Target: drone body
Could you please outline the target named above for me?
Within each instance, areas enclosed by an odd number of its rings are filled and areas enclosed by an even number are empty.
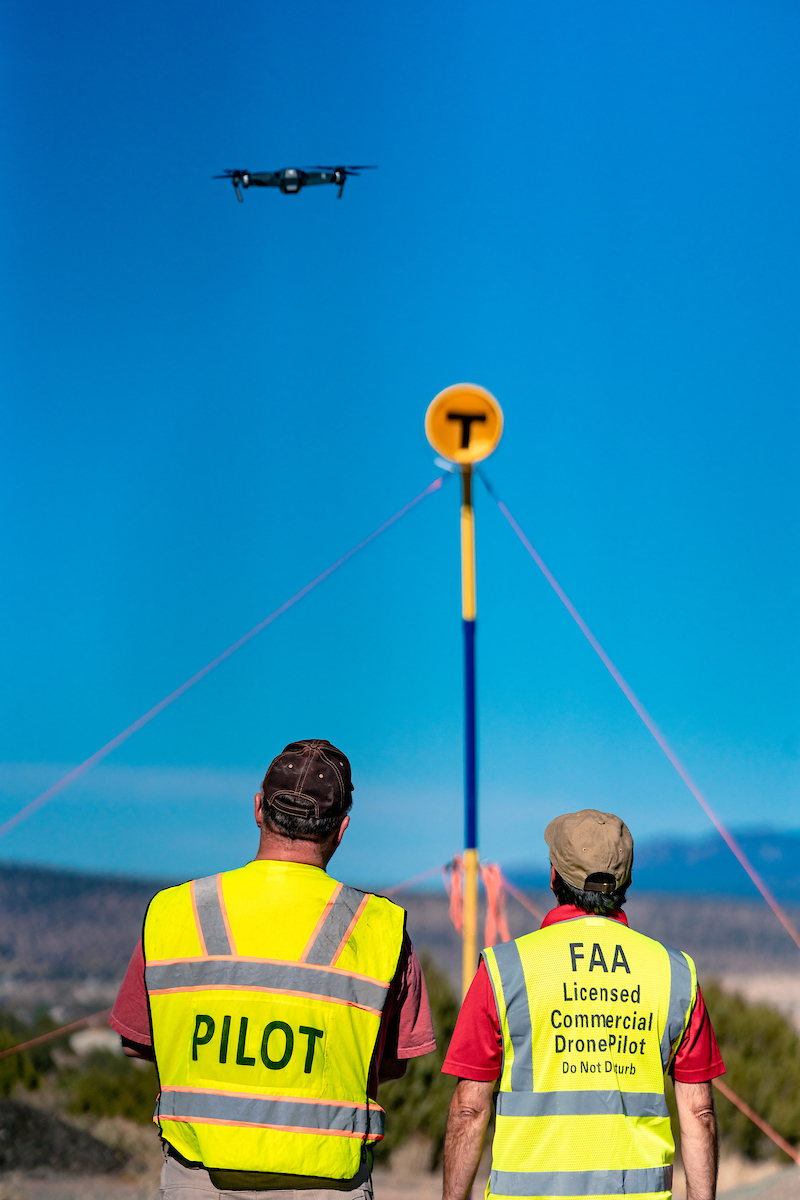
[[[341,198],[345,182],[348,176],[357,176],[361,170],[377,168],[363,165],[357,166],[313,167],[305,168],[286,168],[273,172],[249,172],[245,170],[228,170],[214,178],[229,179],[232,183],[239,201],[244,201],[241,189],[253,186],[278,188],[283,194],[298,194],[303,187],[324,184],[335,184],[338,188],[338,198]]]

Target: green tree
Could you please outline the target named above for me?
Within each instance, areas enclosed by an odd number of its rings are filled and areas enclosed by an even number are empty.
[[[429,958],[422,959],[432,1014],[437,1047],[435,1052],[410,1061],[404,1078],[381,1086],[380,1101],[386,1112],[386,1136],[376,1149],[376,1161],[383,1162],[414,1133],[421,1133],[432,1140],[431,1169],[441,1160],[448,1107],[454,1086],[454,1079],[441,1074],[441,1067],[452,1035],[459,1009],[459,1004],[446,976]]]
[[[153,1115],[158,1088],[155,1067],[150,1063],[136,1067],[131,1059],[117,1056],[106,1050],[94,1050],[79,1066],[62,1071],[59,1082],[67,1094],[67,1111],[77,1114],[90,1114],[100,1116],[120,1115],[142,1124],[150,1123]]]
[[[29,1089],[38,1088],[42,1078],[53,1066],[48,1044],[0,1060],[0,1096],[8,1097],[20,1085]],[[39,1015],[32,1028],[10,1014],[4,1012],[0,1017],[0,1052],[54,1029],[55,1025],[46,1015]]]
[[[800,1144],[800,1038],[790,1022],[776,1009],[766,1004],[751,1004],[738,995],[725,992],[713,982],[703,987],[703,993],[727,1071],[726,1080],[730,1087],[791,1144]],[[716,1097],[721,1139],[744,1155],[754,1159],[778,1155],[784,1162],[789,1160],[756,1126],[718,1091]]]

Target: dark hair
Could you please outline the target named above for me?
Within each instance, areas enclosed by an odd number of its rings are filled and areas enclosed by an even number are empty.
[[[556,872],[556,877],[554,889],[559,905],[572,905],[586,912],[602,916],[619,911],[626,902],[626,893],[631,881],[630,877],[622,887],[609,894],[578,889],[569,884]]]
[[[338,813],[317,817],[296,813],[289,814],[272,805],[265,806],[262,795],[261,808],[262,822],[270,832],[289,839],[309,841],[321,844],[327,842],[338,829],[342,820],[352,807],[352,798],[348,797],[346,804]]]

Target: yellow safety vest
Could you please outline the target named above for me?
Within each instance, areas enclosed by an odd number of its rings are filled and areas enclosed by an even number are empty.
[[[558,923],[482,953],[492,982],[503,1034],[504,1054],[493,1148],[493,1164],[486,1196],[582,1198],[619,1196],[666,1200],[671,1196],[674,1147],[663,1081],[690,1018],[698,990],[692,959],[610,919],[589,915]]]
[[[185,1158],[211,1168],[349,1179],[358,1172],[363,1146],[383,1137],[384,1112],[368,1095],[368,1075],[388,990],[398,965],[404,933],[405,911],[386,899],[342,885],[316,867],[258,860],[242,868],[158,892],[151,902],[144,923],[145,972],[160,1093],[154,1118],[164,1138]]]

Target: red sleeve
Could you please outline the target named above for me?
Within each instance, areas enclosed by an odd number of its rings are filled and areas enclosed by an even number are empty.
[[[706,1082],[726,1072],[725,1068],[701,991],[698,985],[696,1000],[689,1024],[681,1042],[673,1063],[672,1075],[674,1080],[687,1083]]]
[[[108,1024],[128,1040],[147,1046],[152,1046],[147,999],[144,975],[144,963],[142,943],[140,939],[133,953],[125,976],[119,991]]]
[[[442,1069],[443,1073],[475,1081],[488,1082],[499,1078],[502,1070],[503,1052],[502,1034],[493,991],[483,958],[462,1005]]]
[[[422,969],[410,940],[405,935],[397,968],[383,1009],[380,1027],[370,1069],[368,1089],[370,1096],[376,1097],[380,1069],[384,1064],[421,1056],[436,1049],[432,1016]]]
[[[436,1049],[432,1017],[422,968],[411,943],[406,935],[395,975],[392,982],[384,1010],[378,1046],[380,1060],[403,1060],[421,1056]]]

